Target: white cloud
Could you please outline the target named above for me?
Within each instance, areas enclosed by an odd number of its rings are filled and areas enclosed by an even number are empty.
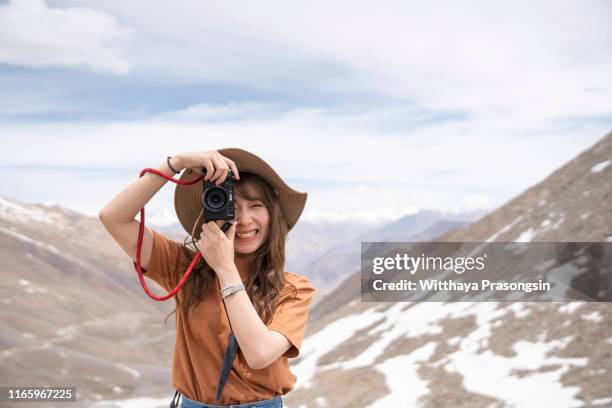
[[[46,66],[56,66],[67,67],[84,66],[94,71],[116,74],[126,74],[131,66],[124,56],[124,47],[129,35],[129,30],[121,26],[115,18],[107,13],[86,7],[54,8],[48,7],[44,0],[10,0],[7,4],[0,6],[0,63],[35,67]]]
[[[561,0],[468,3],[383,1],[376,3],[342,0],[327,2],[315,0],[304,3],[178,0],[169,7],[147,0],[116,2],[92,0],[85,9],[81,0],[55,0],[63,8],[50,8],[38,0],[0,6],[0,62],[4,53],[22,55],[27,64],[66,63],[72,61],[108,72],[123,73],[128,67],[120,52],[124,46],[134,73],[127,86],[139,87],[169,90],[167,105],[180,106],[187,99],[194,105],[138,121],[27,123],[0,123],[4,153],[6,165],[76,166],[123,168],[135,172],[161,162],[167,155],[184,151],[236,146],[255,152],[270,161],[279,172],[310,192],[309,207],[312,215],[365,216],[377,211],[390,215],[420,207],[450,210],[454,207],[469,209],[499,204],[537,182],[609,131],[612,100],[612,87],[609,19],[612,9],[607,1],[576,2]],[[217,94],[197,97],[185,90],[188,84],[212,84]],[[247,102],[254,88],[259,98],[270,91],[269,103]],[[27,103],[12,104],[8,99],[0,108],[22,112]],[[209,100],[230,100],[232,94],[237,102],[214,104]],[[129,41],[119,21],[130,26]],[[105,184],[101,197],[114,192]],[[5,180],[0,192],[11,195]],[[282,94],[296,106],[288,109]],[[232,92],[219,98],[229,83]],[[7,12],[26,20],[7,19]],[[309,107],[299,107],[300,100],[308,101]],[[51,100],[42,111],[53,109]],[[363,198],[376,195],[378,202]]]
[[[335,219],[360,218],[391,218],[422,208],[446,210],[468,210],[499,205],[540,180],[603,136],[608,130],[604,124],[590,124],[569,128],[549,126],[545,132],[520,122],[504,121],[455,121],[432,123],[427,127],[388,134],[379,127],[389,115],[385,108],[343,111],[323,109],[274,109],[268,104],[247,104],[187,109],[189,120],[170,119],[172,114],[164,115],[165,119],[124,122],[63,122],[36,124],[6,123],[0,126],[0,134],[6,135],[2,141],[5,167],[0,178],[0,195],[19,198],[28,193],[27,201],[47,201],[48,195],[57,192],[59,202],[74,209],[85,208],[91,213],[136,177],[141,169],[161,165],[166,156],[189,151],[236,147],[252,151],[264,158],[296,189],[309,192],[309,203],[305,217]],[[57,186],[49,176],[43,180],[9,168],[23,165],[74,168],[72,177],[57,177]],[[124,169],[123,182],[111,171],[85,172],[77,177],[80,168]],[[173,209],[171,195],[167,191],[166,202],[156,207],[160,214]],[[76,199],[66,191],[88,191],[79,196],[78,208],[70,203]],[[249,116],[253,112],[266,111],[266,118]],[[62,188],[70,180],[74,188]],[[197,115],[204,111],[203,119]]]
[[[280,88],[294,85],[313,91],[382,96],[402,99],[421,108],[535,122],[559,118],[609,114],[612,103],[612,77],[607,73],[612,65],[610,16],[612,12],[609,2],[592,0],[587,3],[558,0],[503,2],[476,1],[468,3],[385,1],[376,4],[343,0],[331,2],[315,0],[296,4],[277,1],[262,3],[243,1],[204,3],[197,0],[176,1],[173,7],[149,7],[150,1],[134,0],[129,2],[94,2],[97,6],[129,20],[139,34],[130,51],[137,69],[149,76],[182,82],[207,81],[227,81],[255,87]]]
[[[608,2],[589,1],[588,5],[567,1],[556,1],[493,3],[485,1],[465,3],[390,1],[376,4],[344,0],[329,3],[321,1],[296,4],[277,2],[267,8],[248,2],[241,3],[240,13],[235,13],[235,5],[227,2],[214,4],[219,14],[274,40],[344,65],[370,79],[365,85],[386,95],[409,99],[424,107],[441,110],[456,110],[497,117],[510,115],[522,118],[539,119],[569,115],[578,116],[609,112],[612,101],[612,78],[608,73],[612,58],[609,40],[612,34],[612,27],[609,23],[612,10]]]

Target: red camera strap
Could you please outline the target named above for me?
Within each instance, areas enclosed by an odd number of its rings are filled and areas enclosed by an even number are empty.
[[[165,296],[157,296],[151,292],[145,282],[141,266],[141,252],[144,233],[145,217],[145,210],[143,206],[140,211],[140,224],[137,247],[136,260],[134,266],[137,272],[141,284],[146,294],[153,299],[159,301],[167,300],[176,294],[184,284],[190,275],[195,265],[201,257],[201,253],[197,252],[187,269],[184,275],[174,289]],[[148,173],[153,173],[158,175],[177,184],[184,185],[192,185],[202,180],[204,176],[201,176],[191,181],[187,181],[177,180],[156,169],[146,168],[140,172],[139,178]]]

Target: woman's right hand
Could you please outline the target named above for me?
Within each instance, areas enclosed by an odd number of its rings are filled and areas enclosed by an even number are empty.
[[[225,180],[230,169],[236,179],[240,179],[237,167],[232,160],[222,155],[217,150],[213,150],[209,151],[192,152],[176,154],[175,158],[178,159],[179,163],[182,168],[206,168],[205,180],[209,180],[217,185],[222,184]]]

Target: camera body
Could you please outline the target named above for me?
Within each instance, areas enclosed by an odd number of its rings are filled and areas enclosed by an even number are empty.
[[[221,185],[217,186],[209,180],[204,180],[203,185],[203,193],[202,200],[204,211],[204,219],[206,223],[213,220],[223,220],[230,221],[234,219],[234,190],[233,192],[234,178],[233,174],[230,169],[225,180]]]

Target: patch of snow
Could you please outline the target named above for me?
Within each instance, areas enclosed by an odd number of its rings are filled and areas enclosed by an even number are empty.
[[[317,407],[327,407],[327,401],[325,398],[321,397],[316,397],[314,401],[315,402]]]
[[[360,313],[351,314],[330,324],[315,334],[308,337],[308,341],[303,344],[300,352],[301,360],[296,364],[292,366],[292,370],[297,377],[295,388],[302,387],[308,388],[312,386],[311,380],[319,369],[317,362],[320,357],[334,349],[341,346],[344,342],[349,341],[356,331],[368,326],[384,317],[384,313],[378,312],[372,308]]]
[[[525,306],[524,302],[513,302],[510,306],[506,307],[510,310],[513,311],[516,318],[521,319],[527,316],[531,313],[531,310]]]
[[[447,344],[451,346],[454,346],[460,343],[461,337],[457,336],[455,336],[447,340]]]
[[[18,239],[22,241],[48,250],[57,254],[59,254],[59,250],[55,247],[51,245],[35,240],[25,235],[0,226],[0,231],[5,233]]]
[[[551,220],[547,219],[545,219],[542,223],[541,225],[542,227],[546,227],[550,225],[551,224]]]
[[[581,318],[584,320],[595,322],[600,322],[604,319],[599,311],[595,311],[590,314],[586,315],[581,315]]]
[[[533,228],[530,227],[529,229],[521,233],[517,239],[513,242],[530,242],[534,236],[535,236],[536,232]]]
[[[301,387],[308,388],[312,387],[312,380],[318,371],[331,368],[347,369],[372,365],[376,358],[383,354],[389,344],[400,338],[407,337],[416,337],[428,334],[438,334],[443,332],[439,322],[447,318],[453,319],[472,316],[476,319],[479,328],[473,332],[467,341],[477,341],[490,335],[489,321],[494,320],[507,313],[492,302],[477,303],[469,302],[453,302],[449,303],[435,302],[419,302],[405,311],[406,302],[401,302],[385,311],[372,308],[360,313],[352,314],[336,321],[308,338],[302,347],[300,361],[292,366],[292,370],[297,377],[296,389]],[[336,362],[322,366],[318,364],[319,358],[337,348],[341,348],[342,344],[352,339],[356,331],[369,326],[381,319],[385,320],[366,335],[379,337],[371,345],[351,360]]]
[[[590,217],[590,213],[584,213],[580,215],[580,218],[583,220],[585,220],[589,218]]]
[[[117,400],[110,400],[100,401],[90,406],[93,408],[164,408],[168,407],[173,397],[151,398],[147,397],[145,398],[137,398]]]
[[[28,286],[32,284],[27,280],[23,279],[19,279],[18,282],[19,284],[23,286]]]
[[[517,218],[497,232],[491,236],[485,241],[486,243],[491,242],[492,242],[498,237],[502,234],[508,231],[517,223],[524,217],[521,216],[517,217]]]
[[[553,226],[554,229],[558,229],[561,224],[563,223],[565,218],[563,217],[561,217]]]
[[[537,406],[552,406],[575,407],[582,406],[582,402],[574,397],[580,392],[580,387],[567,387],[560,383],[560,377],[568,370],[570,365],[586,366],[589,358],[568,358],[548,357],[550,351],[565,346],[569,340],[555,340],[547,343],[519,341],[512,346],[517,355],[510,358],[495,354],[490,350],[480,353],[468,349],[455,352],[448,357],[450,361],[445,368],[450,372],[457,372],[463,376],[463,384],[467,390],[486,395],[502,400],[506,406],[524,407]],[[540,373],[535,372],[523,378],[518,378],[511,374],[512,370],[519,369],[536,370],[545,365],[558,364],[562,366],[557,370]]]
[[[458,318],[473,314],[465,310],[470,308],[469,303],[459,302],[448,303],[428,302],[417,303],[407,311],[403,310],[405,304],[401,302],[386,311],[386,320],[368,333],[368,335],[380,334],[380,338],[351,360],[330,365],[343,369],[348,369],[372,365],[376,359],[384,352],[393,341],[403,337],[416,337],[429,334],[433,335],[442,333],[443,329],[438,323],[446,318]],[[478,318],[488,319],[487,309],[482,309]],[[489,336],[484,334],[484,338]]]
[[[567,346],[575,337],[574,335],[571,335],[549,342],[552,346],[558,349],[565,349]]]
[[[24,332],[23,334],[22,332],[22,337],[29,338],[29,339],[34,338],[36,337],[34,335],[30,333]]]
[[[381,363],[373,367],[384,374],[385,374],[386,382],[391,391],[383,397],[377,400],[368,407],[373,408],[384,408],[392,406],[400,406],[405,407],[418,406],[418,400],[430,392],[427,381],[422,380],[418,374],[418,363],[422,361],[426,361],[432,356],[435,351],[437,343],[430,342],[409,354],[395,357],[388,359]],[[405,385],[410,383],[410,387]]]
[[[486,247],[488,243],[495,241],[499,236],[508,231],[512,229],[513,226],[521,220],[522,220],[523,216],[519,216],[512,221],[512,222],[508,224],[485,240],[485,242],[476,248],[466,255],[466,257],[472,257],[479,253]]]
[[[118,393],[122,392],[122,388],[118,386],[114,386],[113,385],[112,390],[114,393]]]
[[[29,286],[27,287],[25,287],[24,290],[25,292],[30,294],[41,293],[46,293],[49,291],[45,288],[43,287],[39,287]]]
[[[132,375],[135,379],[139,379],[142,377],[141,376],[140,372],[125,365],[118,363],[116,363],[115,366],[127,372]]]
[[[8,219],[26,224],[36,224],[40,223],[51,224],[56,228],[62,228],[64,221],[63,217],[51,211],[37,208],[30,206],[25,206],[14,203],[0,197],[0,218]]]
[[[79,331],[76,325],[71,325],[56,331],[56,335],[72,339],[75,335],[79,334]],[[100,377],[95,377],[98,378]]]
[[[590,191],[589,190],[585,190],[582,194],[583,196],[588,197],[590,195]]]
[[[599,173],[603,171],[608,167],[609,167],[611,161],[609,160],[605,160],[607,161],[603,161],[596,164],[591,168],[591,172],[594,173]]]
[[[595,406],[612,404],[612,398],[599,398],[601,399],[596,399],[591,401],[591,405]]]
[[[546,204],[546,200],[542,200],[538,202],[538,206],[541,207],[545,205]]]
[[[585,305],[587,303],[585,302],[580,302],[576,301],[578,302],[569,302],[563,305],[558,308],[558,312],[562,313],[566,313],[570,314],[574,313],[577,309]]]

